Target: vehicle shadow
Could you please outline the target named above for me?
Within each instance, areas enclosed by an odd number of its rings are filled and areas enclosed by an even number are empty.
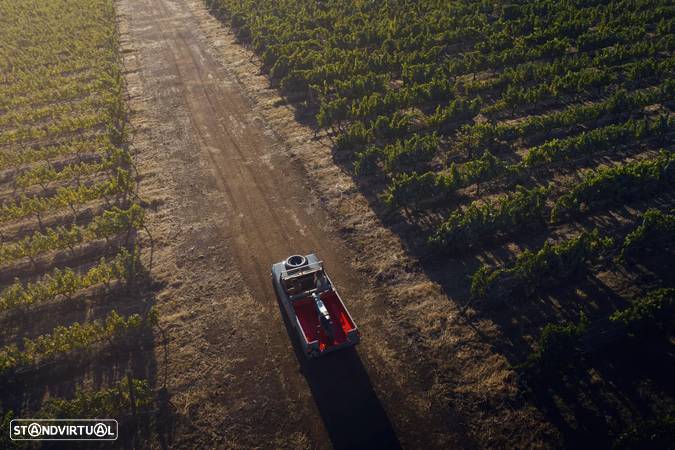
[[[306,379],[334,449],[400,449],[401,447],[392,425],[372,385],[368,374],[355,347],[343,349],[310,361],[303,353],[295,329],[290,323],[278,295],[276,295],[280,314],[283,319],[288,336],[292,343],[302,373]]]
[[[373,448],[385,448],[390,449],[401,448],[395,432],[371,384],[367,373],[355,348],[348,348],[315,360],[308,360],[302,355],[298,355],[302,372],[307,380],[324,423],[335,449]]]

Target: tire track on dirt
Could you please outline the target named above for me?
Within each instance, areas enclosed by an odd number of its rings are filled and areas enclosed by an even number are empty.
[[[405,444],[426,449],[442,435],[429,432],[435,419],[421,415],[423,398],[410,367],[403,373],[391,372],[391,366],[372,367],[384,358],[396,357],[395,336],[380,327],[386,299],[380,300],[365,274],[355,272],[352,262],[356,256],[331,226],[331,220],[312,192],[312,179],[289,154],[272,130],[265,126],[240,85],[209,50],[192,3],[176,0],[120,0],[131,91],[136,93],[136,118],[144,176],[143,189],[162,204],[150,218],[161,244],[156,256],[161,278],[167,286],[158,296],[160,315],[170,337],[169,385],[180,413],[178,447],[374,448],[399,444],[388,417],[394,410],[406,430]],[[295,356],[269,277],[270,264],[292,253],[304,253],[315,250],[324,261],[363,330],[366,340],[357,351],[340,352],[311,365]],[[387,393],[389,415],[381,404],[376,393]]]
[[[271,375],[264,377],[266,386],[266,390],[276,391],[274,395],[279,396],[283,391],[286,394],[281,396],[286,398],[285,402],[289,414],[293,416],[292,411],[294,405],[288,403],[303,401],[297,391],[298,382],[289,384],[285,383],[284,379],[290,377],[299,378],[297,372],[297,368],[292,366],[292,355],[289,361],[282,364],[284,373],[282,377],[277,377],[274,373],[274,367],[269,367],[264,364],[264,360],[274,361],[277,359],[273,354],[293,354],[288,352],[289,348],[288,344],[280,340],[278,336],[271,336],[269,335],[261,336],[254,333],[262,341],[266,344],[271,343],[277,343],[274,346],[264,345],[258,351],[262,355],[263,363],[256,361],[252,358],[248,360],[237,369],[241,372],[246,372],[246,367],[254,367],[263,372],[267,372]],[[248,435],[244,440],[240,436],[232,435],[238,433],[226,433],[225,441],[232,445],[232,442],[239,442],[239,445],[259,445],[266,441],[272,441],[270,434],[274,437],[275,434],[279,434],[279,430],[271,430],[271,432],[260,432],[259,437],[251,439]],[[292,438],[299,433],[304,433],[310,436],[311,441],[325,441],[327,438],[324,431],[316,427],[298,427],[296,423],[292,433],[289,433]],[[312,405],[306,401],[310,399],[306,395],[306,399],[301,418],[294,420],[301,423],[315,423],[320,422],[317,411],[312,411]],[[205,146],[207,141],[193,116],[190,116],[190,123],[189,128],[197,137],[201,136],[201,147]],[[163,2],[158,3],[163,8],[157,8],[157,2],[154,4],[146,4],[142,8],[147,11],[162,11],[166,14],[171,14],[162,6],[165,6]],[[215,445],[219,440],[210,439],[201,445],[195,440],[190,441],[188,437],[188,443],[187,448],[193,445],[206,447]],[[165,23],[162,23],[159,28],[161,29],[161,40],[168,49],[172,40],[163,30]],[[165,56],[171,57],[173,64],[173,69],[177,71],[178,65],[178,61],[175,56],[174,52],[170,49]],[[146,85],[152,84],[152,74],[143,74],[141,69],[141,78]],[[186,89],[180,88],[179,90],[184,106],[189,104]],[[246,426],[246,420],[237,420],[235,416],[234,421],[239,422],[229,427],[237,429],[240,424]],[[188,418],[189,425],[201,429],[200,431],[207,431],[213,433],[213,430],[205,430]],[[195,338],[198,333],[194,333],[190,330],[186,330],[189,340],[196,340]],[[225,190],[229,191],[230,204],[234,204],[235,195],[228,189]],[[254,416],[255,419],[260,419],[269,415],[267,411],[263,411],[262,415]],[[153,17],[147,17],[143,20],[154,21],[160,21],[164,19]],[[244,393],[241,397],[250,398],[255,397],[255,394]],[[260,277],[255,284],[260,284],[264,281],[268,281],[264,277]],[[238,261],[243,260],[243,257],[235,254],[233,260]],[[225,237],[225,241],[230,242],[236,239],[232,236]],[[227,188],[228,184],[224,181],[218,186],[221,188]],[[281,329],[275,334],[280,335],[285,334],[285,330]],[[232,208],[222,207],[227,212],[234,211]],[[222,225],[226,225],[227,216],[224,216]],[[256,323],[249,323],[248,326],[255,328]],[[261,270],[257,270],[252,273],[258,274],[262,274]],[[211,353],[205,350],[201,351],[206,354]],[[286,425],[284,431],[288,431],[288,425]],[[267,307],[268,312],[274,311]],[[221,231],[226,227],[220,226]],[[240,224],[237,228],[244,228]],[[302,435],[299,442],[303,442]],[[234,246],[235,252],[238,246]],[[243,291],[240,295],[246,295]],[[176,383],[180,386],[180,380]],[[189,411],[190,407],[184,408]],[[190,430],[184,433],[189,434]],[[265,242],[261,238],[260,242]],[[236,357],[239,355],[230,355]],[[277,406],[276,409],[282,409]],[[260,306],[268,306],[264,304]],[[259,332],[264,330],[256,330]],[[251,401],[255,402],[255,398]],[[290,446],[286,444],[284,446]]]
[[[281,167],[281,172],[267,173],[254,170],[253,166],[264,157],[266,148],[277,146],[258,131],[251,128],[246,114],[233,98],[206,78],[218,70],[201,52],[188,44],[186,33],[179,32],[176,43],[179,61],[191,61],[192,64],[178,65],[176,69],[185,71],[181,77],[197,81],[187,86],[189,93],[187,97],[191,115],[197,124],[196,129],[202,140],[221,188],[227,192],[231,203],[227,209],[234,212],[236,226],[233,230],[236,259],[249,290],[269,312],[269,300],[275,298],[267,275],[270,263],[294,252],[306,253],[319,248],[324,259],[335,261],[332,272],[353,285],[358,285],[358,281],[340,268],[346,264],[344,258],[337,254],[334,236],[318,237],[312,223],[324,223],[328,220],[316,210],[315,217],[308,217],[293,199],[301,199],[308,191],[300,179],[294,177],[289,184],[278,186],[291,195],[280,195],[271,181],[294,173],[280,154],[273,167]],[[377,413],[372,422],[378,425],[369,430],[354,425],[351,430],[344,429],[346,422],[336,425],[344,436],[332,436],[333,444],[339,447],[350,447],[365,440],[371,444],[380,438],[383,444],[389,445],[394,437],[387,420],[368,384],[363,395],[356,393],[355,400],[360,396],[377,402],[364,409]],[[291,220],[285,220],[276,213],[277,209],[291,213],[307,232],[300,238]],[[283,332],[274,336],[282,341],[280,346],[273,342],[269,353],[278,354],[287,350],[287,335]],[[298,378],[293,364],[281,368],[286,381]],[[337,414],[342,414],[357,406],[346,403]],[[323,417],[324,422],[331,421],[336,411],[331,411]],[[326,439],[320,434],[313,436],[315,443]],[[229,126],[223,123],[234,116],[238,118],[230,121]],[[231,131],[239,126],[239,137]],[[334,402],[335,398],[328,397],[327,402]],[[247,154],[241,149],[247,144]],[[319,371],[319,376],[323,377],[325,371]],[[215,103],[213,98],[221,100]],[[239,164],[227,164],[235,161]]]

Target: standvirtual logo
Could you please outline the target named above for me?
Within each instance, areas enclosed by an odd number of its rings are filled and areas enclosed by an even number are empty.
[[[118,422],[114,419],[15,419],[10,421],[10,440],[19,440],[58,441],[86,440],[94,440],[113,441],[118,438]]]

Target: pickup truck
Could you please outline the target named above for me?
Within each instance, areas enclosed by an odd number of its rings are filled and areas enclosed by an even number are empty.
[[[311,359],[336,350],[356,345],[360,342],[360,333],[357,327],[330,279],[326,273],[323,264],[314,254],[303,255],[292,255],[283,261],[273,264],[271,269],[274,286],[284,311],[297,334],[304,353]]]

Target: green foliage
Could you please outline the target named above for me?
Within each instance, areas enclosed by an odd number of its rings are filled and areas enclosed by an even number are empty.
[[[385,2],[381,4],[344,2],[310,3],[293,1],[209,0],[210,7],[232,26],[239,38],[251,43],[273,81],[316,113],[319,127],[331,127],[335,150],[353,158],[354,172],[361,177],[377,174],[390,180],[382,199],[387,205],[410,213],[454,197],[461,200],[460,188],[493,181],[488,187],[492,191],[504,177],[509,184],[530,182],[529,177],[578,159],[630,148],[640,141],[666,140],[673,121],[655,120],[645,107],[669,102],[673,92],[673,38],[668,32],[671,7],[666,0],[640,0],[636,2],[588,2],[580,4],[547,1],[499,5],[461,0],[457,2]],[[464,212],[454,212],[428,240],[436,247],[451,248],[467,236],[469,246],[482,237],[537,220],[542,204],[535,204],[533,214],[516,213],[507,221],[500,210],[494,220],[489,206],[473,204]],[[503,154],[522,145],[531,147],[520,163]],[[464,215],[473,217],[470,225],[458,225]],[[562,202],[553,213],[563,212]]]
[[[557,201],[551,215],[551,220],[556,221],[563,212],[577,210],[584,206],[589,209],[609,204],[628,201],[650,195],[662,188],[671,184],[675,178],[675,153],[663,150],[655,158],[636,161],[611,167],[603,168],[588,173],[581,182],[577,184],[567,193],[561,196]]]
[[[0,207],[0,223],[16,220],[27,216],[40,214],[68,207],[72,208],[102,197],[109,198],[125,199],[135,186],[135,182],[128,170],[117,167],[116,171],[108,180],[92,185],[82,184],[76,187],[61,187],[57,189],[55,194],[50,196],[42,196],[38,195],[30,196],[23,195],[16,201],[3,203]]]
[[[39,165],[23,172],[15,177],[15,185],[21,188],[26,188],[38,184],[44,189],[51,182],[56,182],[72,180],[79,180],[84,177],[106,171],[113,172],[115,168],[127,166],[130,162],[130,155],[126,150],[114,148],[109,148],[107,153],[101,161],[97,162],[83,162],[68,164],[62,167],[58,170],[49,163]]]
[[[518,122],[507,124],[500,123],[495,125],[483,123],[464,127],[460,132],[458,137],[464,144],[465,149],[469,154],[477,153],[483,148],[499,139],[512,141],[518,138],[524,138],[541,133],[547,133],[554,129],[586,123],[594,124],[598,119],[610,114],[619,114],[655,103],[665,101],[672,96],[671,88],[672,80],[667,80],[657,87],[630,93],[621,88],[604,100],[597,103],[587,104],[574,104],[562,110],[540,115],[529,116]]]
[[[83,158],[90,155],[100,155],[104,156],[112,153],[116,150],[111,144],[109,136],[105,135],[95,135],[89,138],[80,138],[71,140],[65,143],[55,144],[49,144],[25,148],[20,151],[11,148],[6,150],[0,149],[0,169],[6,169],[34,163],[42,161],[49,161],[55,158],[74,156],[79,158]]]
[[[438,129],[444,133],[452,131],[457,125],[474,117],[479,112],[482,101],[480,98],[470,100],[456,99],[452,101],[445,107],[437,106],[435,111],[428,119],[428,126],[433,129]]]
[[[74,225],[68,228],[61,226],[47,229],[46,232],[36,232],[20,240],[5,244],[0,244],[0,265],[25,257],[32,259],[47,252],[67,248],[72,249],[77,245],[87,241],[98,239],[108,239],[121,233],[140,229],[143,225],[144,211],[137,203],[125,210],[115,207],[105,211],[102,215],[98,216],[87,226],[80,226]]]
[[[487,149],[480,157],[468,162],[461,167],[460,173],[461,185],[467,186],[473,183],[478,183],[489,180],[498,175],[513,171],[512,167],[507,165],[502,161],[496,157]]]
[[[429,244],[436,249],[457,250],[475,245],[484,240],[505,232],[513,227],[529,223],[543,221],[547,189],[540,187],[528,190],[519,185],[514,194],[502,196],[497,201],[481,203],[474,202],[462,211],[455,211],[438,229],[435,234],[430,237]]]
[[[591,324],[583,313],[578,324],[547,324],[540,335],[537,347],[528,357],[523,367],[532,371],[531,374],[561,369],[575,363],[584,351],[582,341],[586,341],[591,343],[601,335],[597,332],[609,325],[600,320]],[[672,332],[673,312],[675,305],[675,289],[667,288],[652,291],[626,308],[612,314],[609,318],[609,324],[619,324],[623,327],[623,331],[615,335],[616,340],[624,339],[628,336],[633,336],[637,341],[647,345],[647,338],[656,334],[664,335],[670,332],[665,329],[667,325]],[[599,328],[592,325],[602,325]]]
[[[357,176],[372,175],[378,168],[378,161],[382,158],[382,153],[381,149],[375,146],[370,146],[364,150],[360,151],[355,154],[354,168],[354,172]]]
[[[440,144],[438,136],[435,133],[430,135],[420,135],[416,134],[405,140],[398,140],[393,144],[386,146],[382,151],[384,158],[385,169],[390,172],[408,172],[415,171],[416,167],[423,163],[428,163],[435,155]]]
[[[11,410],[2,413],[0,417],[0,429],[4,431],[0,435],[0,448],[26,448],[25,444],[19,441],[13,441],[10,437],[10,433],[9,433],[11,422],[15,417],[14,412]]]
[[[448,198],[452,192],[455,182],[453,177],[441,174],[437,174],[432,172],[426,172],[420,175],[414,172],[410,174],[402,174],[395,177],[389,185],[384,196],[384,202],[389,206],[393,208],[402,208],[417,210],[422,208],[426,205],[436,203],[444,200]]]
[[[78,390],[72,399],[52,398],[48,399],[42,406],[36,417],[41,418],[55,418],[59,419],[76,418],[92,418],[111,417],[115,418],[128,414],[132,411],[132,404],[129,392],[129,381],[125,378],[112,387],[95,391]],[[154,394],[147,380],[133,379],[131,381],[135,399],[135,409],[140,410],[153,406],[154,401]]]
[[[104,320],[96,320],[82,324],[76,323],[68,327],[58,326],[49,334],[42,335],[34,339],[24,338],[22,348],[12,344],[0,348],[0,374],[27,367],[39,365],[56,359],[74,351],[88,349],[101,342],[105,341],[113,344],[128,336],[131,332],[156,323],[157,317],[153,310],[144,317],[134,314],[125,318],[113,310]]]
[[[577,211],[592,211],[647,198],[672,187],[672,121],[669,117],[675,92],[672,0],[554,2],[550,0],[502,3],[465,0],[449,1],[315,2],[260,0],[208,0],[214,10],[258,53],[273,82],[302,107],[316,114],[318,126],[328,128],[339,158],[352,159],[358,177],[378,176],[368,187],[388,183],[380,198],[388,207],[401,211],[427,231],[430,248],[453,252],[475,248],[507,235],[517,240],[532,226],[544,226],[546,216],[558,221]],[[568,279],[606,253],[611,242],[587,231],[577,237],[522,254],[511,266],[479,269],[473,277],[473,295],[493,298],[495,293],[527,295]],[[573,362],[588,335],[584,318],[580,324],[547,325],[529,366],[558,369]],[[623,243],[622,255],[629,259],[653,248],[672,246],[670,220],[650,213]],[[600,164],[604,166],[584,175],[580,182],[561,186],[558,181],[573,178],[580,165]],[[655,158],[645,159],[658,146],[668,149]],[[438,205],[458,207],[445,214]],[[528,186],[510,193],[514,183]]]
[[[558,324],[547,324],[544,328],[539,338],[536,350],[530,354],[525,365],[526,367],[538,369],[545,372],[550,371],[557,371],[575,363],[575,357],[579,350],[581,338],[588,327],[589,323],[585,315],[582,314],[579,323],[575,324],[570,323]]]
[[[582,133],[562,140],[556,139],[551,140],[540,146],[531,148],[521,163],[524,168],[528,168],[566,160],[579,156],[585,156],[600,152],[622,144],[649,136],[660,135],[673,128],[672,121],[662,120],[651,121],[645,120],[630,120],[622,124],[609,126]]]
[[[14,283],[0,292],[0,311],[49,302],[62,296],[68,299],[73,298],[78,291],[101,284],[109,286],[116,280],[123,280],[128,282],[133,279],[137,266],[138,252],[135,250],[130,252],[125,249],[121,249],[114,259],[109,262],[102,258],[99,263],[83,273],[78,273],[70,268],[60,269],[55,269],[37,281],[23,284],[20,280],[16,279]]]
[[[675,215],[663,213],[663,212],[653,208],[646,211],[642,217],[642,223],[627,235],[624,239],[620,254],[620,260],[631,259],[642,253],[654,251],[668,251],[675,243]]]
[[[541,287],[549,288],[565,282],[588,264],[594,262],[611,248],[613,244],[612,238],[601,238],[595,229],[592,233],[583,232],[575,237],[557,244],[551,244],[547,242],[536,252],[526,250],[518,256],[514,265],[507,268],[491,269],[486,266],[481,267],[472,277],[471,290],[472,296],[479,298],[487,297],[493,299],[500,296],[507,297],[513,292],[517,291],[529,296]]]
[[[630,331],[636,334],[644,333],[653,331],[654,327],[661,327],[668,323],[674,323],[675,301],[675,289],[671,288],[663,288],[651,292],[642,299],[634,303],[630,306],[614,313],[610,317],[611,321],[620,322],[627,326]]]
[[[0,234],[0,265],[2,269],[24,257],[32,259],[51,251],[67,249],[73,252],[77,246],[96,239],[106,239],[106,255],[116,251],[116,256],[96,261],[73,259],[80,267],[45,268],[36,264],[36,273],[24,280],[16,279],[0,292],[0,309],[8,322],[17,320],[14,310],[47,303],[47,314],[51,313],[50,301],[78,297],[85,289],[121,282],[132,288],[139,265],[139,250],[133,238],[134,231],[144,227],[144,210],[131,199],[136,197],[136,174],[130,151],[126,98],[114,0],[26,0],[19,2],[0,2],[0,166],[5,184],[14,190],[5,190],[0,207],[0,223],[4,228]],[[113,310],[103,319],[57,327],[49,333],[0,348],[0,374],[6,380],[27,371],[74,356],[89,357],[106,346],[121,344],[135,346],[142,332],[157,322],[156,311],[124,317]],[[36,417],[115,417],[128,411],[130,407],[127,382],[123,381],[115,387],[97,392],[78,392],[73,400],[48,399]],[[133,380],[138,407],[151,404],[153,395],[146,381]],[[3,410],[0,448],[20,447],[18,442],[9,443],[7,432],[13,412]],[[97,212],[102,206],[105,212],[92,216],[83,226],[81,211]],[[23,328],[22,323],[17,332],[20,339]]]

